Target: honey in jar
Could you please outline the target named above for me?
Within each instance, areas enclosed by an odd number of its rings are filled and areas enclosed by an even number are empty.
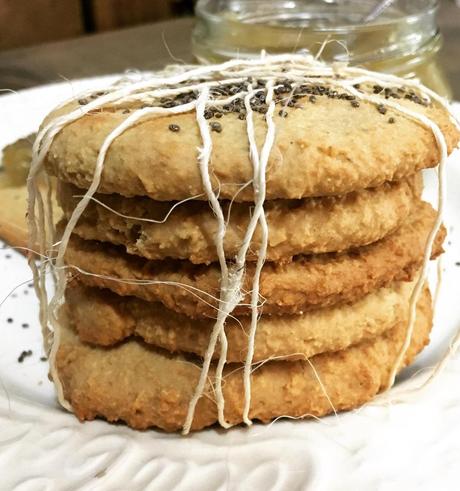
[[[193,34],[193,46],[194,54],[200,62],[207,63],[221,62],[230,58],[246,58],[256,56],[263,50],[270,54],[307,50],[315,56],[321,48],[321,59],[328,61],[337,61],[402,76],[414,77],[443,96],[450,97],[451,93],[437,56],[442,44],[442,39],[436,24],[437,2],[433,0],[398,0],[370,23],[364,20],[376,5],[377,1],[311,0],[227,0],[199,0],[196,7],[197,22]]]

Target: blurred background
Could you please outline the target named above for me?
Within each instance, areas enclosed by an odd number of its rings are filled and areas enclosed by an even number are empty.
[[[171,62],[194,62],[197,56],[203,61],[213,61],[221,59],[212,52],[215,43],[230,43],[247,34],[236,30],[223,35],[223,24],[215,26],[204,24],[202,20],[195,29],[195,34],[200,30],[210,37],[199,47],[192,44],[192,32],[196,22],[193,16],[196,0],[0,0],[0,88],[20,89],[55,81],[121,72],[131,68],[148,70],[157,69]],[[432,52],[436,54],[436,65],[434,69],[429,59],[422,62],[424,73],[413,70],[414,74],[439,91],[460,101],[460,0],[440,0],[437,21],[444,39],[443,46],[439,54],[435,36],[430,34],[428,24],[415,25],[398,40],[401,48],[408,39],[416,39],[422,35],[423,28],[431,39]],[[421,4],[428,9],[433,0],[395,0],[395,5]],[[413,54],[410,59],[400,58],[397,62],[401,67],[415,61]],[[382,71],[395,62],[391,59],[386,66],[368,66]],[[329,0],[317,0],[316,5],[342,2]],[[283,1],[264,2],[277,8]],[[250,31],[245,42],[251,44],[253,36]],[[214,5],[228,4],[232,2],[216,1]],[[369,32],[363,46],[368,46]],[[315,1],[305,2],[314,8]],[[278,37],[286,39],[287,31]],[[407,74],[396,69],[395,73]],[[372,3],[379,0],[365,0]],[[245,1],[235,2],[244,5]],[[320,39],[327,39],[324,34]],[[351,3],[344,0],[342,4]],[[395,31],[389,34],[394,37]]]
[[[69,38],[146,23],[159,21],[170,18],[193,14],[194,0],[0,0],[0,50],[9,49]]]

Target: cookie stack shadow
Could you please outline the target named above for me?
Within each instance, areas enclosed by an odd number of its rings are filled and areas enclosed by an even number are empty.
[[[265,209],[270,233],[266,263],[261,274],[261,315],[257,329],[253,362],[251,417],[265,422],[280,416],[322,415],[359,406],[385,386],[407,328],[409,300],[417,273],[421,266],[425,242],[436,215],[432,207],[420,200],[422,184],[420,174],[395,182],[334,197],[266,201]],[[89,274],[72,273],[67,287],[65,315],[67,320],[57,364],[65,393],[80,419],[91,419],[99,415],[111,420],[123,420],[136,429],[157,426],[171,431],[181,428],[199,373],[200,360],[206,351],[216,315],[220,275],[214,244],[216,222],[206,202],[197,200],[179,204],[162,223],[174,202],[157,202],[148,198],[97,194],[76,225],[66,253],[67,264]],[[228,349],[224,385],[227,421],[234,424],[241,422],[243,402],[243,364],[246,358],[250,323],[249,297],[260,233],[258,229],[250,249],[244,284],[245,297],[226,322]],[[404,362],[408,364],[427,343],[431,324],[431,299],[427,288],[418,302],[416,328]],[[250,215],[250,204],[232,204],[225,247],[229,262],[235,256]],[[217,418],[210,371],[210,386],[199,402],[192,427],[198,429],[214,423]],[[85,190],[60,181],[56,196],[67,220]],[[443,233],[436,239],[433,258],[441,252]],[[222,202],[223,209],[228,212],[229,202]],[[215,349],[214,359],[219,358],[220,348]]]

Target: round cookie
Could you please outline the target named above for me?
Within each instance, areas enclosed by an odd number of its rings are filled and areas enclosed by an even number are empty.
[[[407,322],[409,299],[415,284],[401,282],[378,290],[351,304],[315,310],[302,315],[274,316],[263,316],[259,319],[255,341],[254,362],[265,360],[271,357],[286,357],[290,360],[303,359],[323,352],[340,350],[382,334],[401,322]],[[112,346],[132,335],[136,335],[148,344],[174,352],[185,352],[204,356],[214,322],[206,319],[194,320],[170,310],[159,303],[152,303],[132,297],[121,297],[107,290],[85,287],[74,281],[66,289],[66,313],[68,321],[83,342],[104,346]],[[244,362],[246,358],[250,321],[250,317],[240,317],[239,319],[229,318],[226,323],[225,330],[228,342],[227,362]],[[213,358],[219,358],[219,349],[215,350]]]
[[[416,121],[392,109],[380,110],[377,104],[361,101],[356,108],[346,99],[349,95],[331,87],[305,81],[304,95],[295,96],[295,107],[284,107],[287,102],[287,94],[279,94],[274,116],[275,136],[266,172],[266,199],[296,199],[304,197],[343,194],[397,180],[439,163],[439,151],[432,131]],[[183,114],[152,115],[139,121],[116,138],[107,154],[98,192],[120,194],[126,196],[145,196],[162,201],[179,200],[203,194],[203,184],[197,160],[202,141],[194,111]],[[65,126],[56,136],[46,157],[47,170],[62,180],[87,189],[93,177],[97,155],[106,137],[130,116],[130,110],[137,106],[124,103],[120,106],[102,107]],[[209,172],[214,189],[219,190],[220,198],[241,201],[254,201],[252,186],[242,187],[253,179],[253,166],[250,159],[246,124],[233,109],[234,104],[218,119],[212,118],[208,121],[220,130],[211,132],[212,152]],[[450,151],[458,144],[459,135],[446,110],[434,103],[426,107],[421,98],[401,89],[396,102],[412,111],[425,115],[438,124],[445,136]],[[266,133],[265,114],[255,113],[254,124],[257,147],[262,148]],[[78,104],[74,103],[61,108],[47,118],[46,122],[78,108]],[[375,95],[384,107],[387,101],[384,91]],[[304,96],[309,91],[316,94],[314,104],[309,95]],[[150,106],[163,105],[160,101],[151,101]],[[188,98],[196,98],[197,94],[190,91]],[[361,89],[373,92],[372,85]],[[284,79],[275,83],[288,83]]]
[[[396,281],[410,281],[421,266],[426,239],[435,219],[435,212],[428,203],[420,202],[405,224],[392,234],[377,242],[348,252],[296,257],[293,261],[285,264],[265,263],[260,280],[260,294],[263,300],[262,313],[297,313],[342,302],[352,302],[377,289]],[[187,261],[149,261],[137,256],[128,255],[115,246],[105,243],[85,241],[73,235],[69,242],[66,254],[66,262],[70,270],[75,269],[81,282],[86,285],[109,289],[122,296],[131,295],[150,301],[159,301],[172,310],[193,317],[207,316],[215,317],[221,274],[218,265],[194,265]],[[246,268],[245,280],[241,290],[247,294],[233,312],[234,316],[250,314],[248,293],[251,289],[254,264],[249,264]],[[433,259],[441,253],[445,232],[443,228],[437,236],[432,253]]]
[[[183,425],[187,411],[200,371],[194,360],[167,354],[135,340],[122,343],[109,350],[82,343],[70,328],[64,325],[61,329],[61,344],[57,352],[56,367],[66,397],[80,421],[103,417],[111,422],[122,421],[137,429],[156,427],[169,431],[179,430]],[[273,361],[265,363],[254,369],[252,376],[250,418],[264,422],[283,416],[299,417],[322,416],[331,413],[334,407],[337,411],[355,408],[370,400],[387,384],[390,371],[400,349],[407,325],[403,322],[392,330],[370,341],[366,341],[342,351],[314,356],[309,361]],[[224,374],[225,417],[230,424],[242,423],[244,399],[242,365],[229,364]],[[426,290],[418,304],[416,323],[411,343],[404,359],[405,365],[411,362],[415,356],[428,342],[432,318],[430,295]],[[217,410],[212,389],[208,386],[205,396],[199,399],[191,429],[197,430],[213,424],[217,419]],[[211,370],[210,381],[215,376]],[[318,383],[317,374],[323,385]]]
[[[297,254],[314,254],[341,251],[375,242],[392,232],[402,224],[420,197],[422,186],[421,174],[406,179],[337,197],[314,198],[299,200],[277,200],[267,201],[264,206],[269,230],[267,261],[288,260]],[[123,245],[128,253],[154,260],[168,258],[187,259],[196,264],[218,261],[214,240],[217,230],[217,222],[208,204],[200,201],[189,201],[175,208],[164,223],[154,223],[122,217],[91,200],[73,231],[83,239],[103,241]],[[99,195],[95,198],[122,215],[145,219],[164,220],[174,203],[154,201],[148,198],[125,198],[119,195]],[[231,258],[235,257],[241,244],[250,219],[251,207],[245,203],[233,203],[224,242],[226,257]],[[71,185],[60,183],[57,193],[58,201],[64,212],[64,216],[68,219],[79,200],[84,191]],[[260,228],[257,229],[247,256],[248,261],[255,261],[260,244]],[[229,201],[223,204],[224,215],[228,216]]]

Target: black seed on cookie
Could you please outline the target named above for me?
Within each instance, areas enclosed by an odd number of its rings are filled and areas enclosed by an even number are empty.
[[[24,328],[29,328],[29,324],[27,323],[22,323],[21,327]]]
[[[212,131],[219,133],[223,132],[222,131],[222,127],[220,123],[218,122],[212,122],[210,125]]]
[[[8,319],[7,317],[7,323],[13,323],[13,318],[9,317]]]
[[[169,127],[168,127],[170,131],[175,132],[179,132],[180,130],[180,126],[176,124],[170,124]]]
[[[393,124],[395,123],[395,119],[394,117],[390,117],[388,120],[388,123]]]
[[[405,94],[405,98],[417,104],[425,106],[429,106],[430,102],[428,100],[424,99],[416,94],[414,91],[410,91],[409,93]]]
[[[310,97],[309,95],[309,101],[312,103],[316,103],[316,99],[317,100],[315,95],[311,95]]]
[[[88,104],[89,101],[86,99],[82,98],[78,100],[79,105],[84,105]]]
[[[256,96],[262,104],[263,103],[267,100],[266,99],[265,94],[262,92],[261,92],[256,95]]]
[[[44,362],[47,361],[47,357],[43,356],[41,358],[40,356],[40,361]]]
[[[377,107],[378,112],[383,115],[386,114],[387,110],[387,109],[384,105],[380,104]]]
[[[359,101],[355,100],[354,100],[350,102],[351,106],[355,108],[359,107],[360,105]]]

